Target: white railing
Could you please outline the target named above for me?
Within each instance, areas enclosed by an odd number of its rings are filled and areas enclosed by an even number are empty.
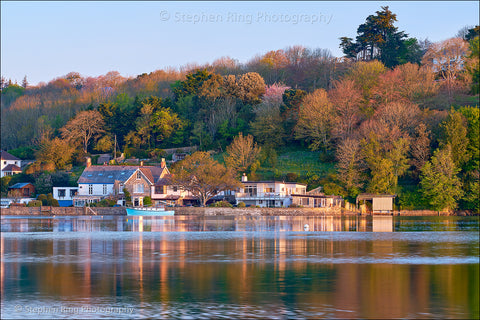
[[[275,198],[283,198],[287,196],[286,194],[282,193],[269,193],[271,192],[265,193],[259,193],[257,192],[256,194],[246,193],[240,193],[238,192],[235,194],[236,198],[260,198],[264,199]]]

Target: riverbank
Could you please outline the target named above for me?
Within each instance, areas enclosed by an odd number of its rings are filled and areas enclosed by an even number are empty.
[[[175,207],[173,209],[178,216],[190,216],[194,215],[199,216],[317,216],[321,215],[336,216],[343,216],[360,215],[359,212],[352,211],[337,207],[327,208],[229,208],[207,207]],[[41,207],[13,207],[1,209],[1,215],[10,216],[102,216],[107,215],[123,216],[127,214],[125,207],[55,207],[43,206]],[[413,216],[468,216],[479,215],[464,211],[449,212],[426,210],[402,210],[389,213],[374,214],[376,215]]]

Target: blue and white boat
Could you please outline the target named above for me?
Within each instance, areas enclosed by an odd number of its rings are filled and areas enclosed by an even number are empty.
[[[126,208],[127,214],[129,216],[173,216],[175,211],[171,210],[165,210],[165,208],[161,207],[137,207],[135,208]]]

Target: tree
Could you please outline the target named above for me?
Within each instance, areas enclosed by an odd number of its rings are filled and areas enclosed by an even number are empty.
[[[67,165],[71,163],[72,158],[75,148],[65,140],[58,138],[51,139],[44,138],[41,142],[39,150],[36,153],[36,157],[37,161],[44,162],[54,162],[56,169],[65,169]]]
[[[26,89],[28,85],[27,76],[25,75],[22,81],[22,86],[25,90]]]
[[[237,84],[239,88],[240,96],[244,103],[252,105],[260,103],[262,99],[260,99],[265,92],[265,84],[264,80],[258,73],[254,72],[244,73],[237,81]]]
[[[209,153],[205,152],[195,152],[176,164],[175,168],[172,169],[172,183],[178,185],[198,198],[203,207],[207,201],[222,191],[235,189],[241,185],[235,178],[235,173],[231,168],[227,168],[211,158]]]
[[[306,91],[299,89],[288,89],[284,91],[282,98],[284,103],[280,107],[280,114],[283,120],[283,124],[285,129],[286,136],[293,137],[294,133],[294,128],[297,123],[299,110],[304,97],[308,94]]]
[[[465,59],[469,50],[467,42],[460,38],[452,38],[441,42],[433,43],[425,54],[421,62],[428,67],[435,73],[436,73],[438,78],[443,81],[443,86],[446,88],[450,102],[455,91],[462,90],[465,86],[464,67]]]
[[[359,114],[362,97],[360,90],[358,89],[353,80],[344,79],[334,83],[334,88],[329,92],[329,96],[334,108],[334,118],[333,135],[337,138],[342,139],[352,138],[355,129],[357,128],[360,121],[360,114]]]
[[[317,89],[312,93],[305,96],[300,107],[298,121],[295,130],[295,139],[305,139],[310,142],[309,147],[313,150],[317,150],[322,146],[325,153],[329,149],[330,133],[332,129],[333,119],[333,107],[328,99],[326,91],[323,89]]]
[[[381,62],[377,61],[365,62],[361,61],[356,63],[349,71],[346,78],[355,82],[356,86],[361,90],[363,98],[363,112],[369,114],[368,109],[371,102],[372,96],[375,88],[380,81],[380,76],[388,70],[385,67]]]
[[[150,124],[153,128],[153,131],[156,135],[156,140],[163,142],[169,138],[177,132],[182,130],[185,126],[185,122],[179,118],[177,114],[173,112],[170,108],[162,108],[154,113]]]
[[[469,53],[466,60],[465,68],[470,75],[472,79],[471,92],[473,94],[479,94],[480,90],[480,47],[479,43],[480,41],[480,37],[478,35],[469,41]]]
[[[361,164],[363,160],[359,141],[351,138],[347,138],[338,145],[336,157],[337,157],[337,162],[336,166],[339,180],[351,195],[357,195],[363,186],[363,169]]]
[[[452,158],[458,168],[465,164],[469,159],[470,155],[467,151],[469,140],[467,137],[467,123],[465,117],[458,111],[456,111],[452,108],[446,120],[442,123],[443,135],[442,143],[445,145],[450,145],[451,148]]]
[[[425,199],[431,206],[435,210],[454,210],[457,206],[457,201],[461,198],[463,194],[461,181],[457,175],[460,171],[456,166],[452,158],[452,153],[449,145],[444,148],[436,150],[431,160],[425,164],[421,172],[421,191]]]
[[[341,41],[340,46],[347,57],[359,60],[368,61],[376,59],[380,61],[387,67],[392,68],[401,63],[408,62],[413,62],[418,59],[417,54],[419,50],[419,46],[415,46],[415,41],[409,39],[405,39],[409,36],[393,25],[397,21],[396,14],[390,11],[388,6],[384,6],[381,11],[376,11],[376,15],[369,15],[364,23],[358,27],[356,41],[354,43],[352,38],[344,37],[339,38]]]
[[[421,122],[416,129],[414,139],[410,149],[411,157],[411,163],[414,168],[414,173],[417,178],[421,170],[425,164],[429,159],[431,153],[430,142],[430,133],[425,124]]]
[[[94,149],[101,152],[109,152],[113,150],[114,146],[114,141],[112,141],[112,139],[109,135],[105,135],[105,136],[101,138],[98,140]]]
[[[241,132],[226,149],[225,162],[228,168],[232,168],[236,173],[241,172],[247,170],[257,159],[262,149],[255,143],[252,135],[247,135],[245,138]]]
[[[83,146],[83,151],[87,154],[87,150],[90,140],[95,137],[104,132],[105,132],[104,127],[105,124],[101,114],[97,111],[93,110],[87,111],[81,111],[72,119],[60,130],[63,138],[71,142],[81,141]]]

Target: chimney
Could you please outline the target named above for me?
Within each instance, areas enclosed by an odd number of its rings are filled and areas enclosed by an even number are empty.
[[[142,161],[140,161],[140,166],[143,166],[144,164],[144,162]]]
[[[91,166],[91,158],[90,157],[86,157],[86,166],[87,168]]]
[[[248,180],[248,179],[245,173],[243,173],[241,180],[243,182],[247,182]]]
[[[161,168],[165,168],[166,167],[166,163],[165,158],[162,158],[161,161]]]

